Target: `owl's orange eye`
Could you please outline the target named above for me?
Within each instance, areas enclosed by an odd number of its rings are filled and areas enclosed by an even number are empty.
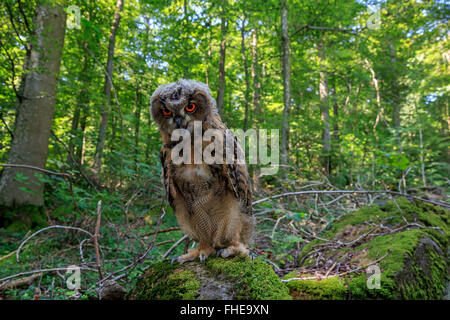
[[[194,112],[196,109],[196,105],[193,103],[189,103],[191,104],[188,104],[185,108],[186,111],[192,113],[190,112]]]
[[[169,116],[173,113],[165,107],[163,107],[162,110],[162,112],[164,116]]]

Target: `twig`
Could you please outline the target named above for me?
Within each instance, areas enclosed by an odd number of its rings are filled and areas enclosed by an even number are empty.
[[[281,268],[273,262],[268,259],[265,259],[265,263],[266,262],[270,264],[274,267],[275,272],[277,272],[281,270]]]
[[[158,233],[163,233],[167,232],[176,231],[180,230],[180,227],[168,227],[170,228],[166,228],[158,231]],[[152,235],[156,233],[156,231],[153,231],[143,235],[145,237]]]
[[[185,235],[179,239],[175,244],[170,247],[162,257],[164,259],[181,243],[189,236]]]
[[[101,207],[102,203],[100,199],[98,202],[97,209],[97,220],[95,232],[94,237],[94,242],[96,258],[97,268],[98,268],[100,280],[102,280],[103,277],[101,269],[100,258],[99,252],[98,239],[101,221]]]
[[[61,173],[55,172],[45,169],[29,165],[19,164],[0,164],[0,166],[5,167],[10,167],[25,168],[43,172],[44,173],[59,176],[70,177],[70,174],[65,173]]]
[[[16,261],[19,262],[19,254],[21,249],[26,242],[37,234],[46,230],[53,229],[68,229],[75,230],[86,233],[87,234],[92,237],[95,237],[91,233],[87,231],[77,227],[73,227],[58,225],[54,225],[52,226],[46,227],[37,231],[23,241],[20,245],[16,252]]]
[[[16,253],[17,250],[15,250],[13,251],[8,254],[4,256],[0,257],[0,261],[1,261],[8,258]]]
[[[273,240],[275,233],[277,227],[279,223],[282,219],[286,217],[286,215],[282,215],[284,216],[279,217],[276,222],[274,226],[272,231],[271,238]]]
[[[69,266],[65,267],[60,267],[45,269],[40,269],[29,271],[27,271],[16,274],[0,279],[0,282],[5,282],[1,284],[0,283],[0,288],[1,288],[7,284],[9,282],[7,280],[24,275],[33,274],[41,272],[45,272],[62,271],[67,271],[67,270]],[[80,266],[80,270],[84,270],[93,271],[97,272],[97,270],[86,267]]]
[[[133,268],[139,263],[143,261],[155,245],[156,241],[156,239],[162,220],[166,213],[164,209],[163,207],[162,211],[163,211],[158,220],[157,226],[156,228],[156,232],[151,243],[145,252],[145,253],[138,257],[135,261],[128,265],[120,269],[109,274],[99,281],[94,285],[89,288],[91,288],[99,286],[102,286],[104,282],[112,277],[115,281],[116,279],[117,281],[118,277],[113,277],[115,275],[119,273],[121,273],[131,268]],[[126,275],[120,275],[119,278],[120,278]]]
[[[368,264],[340,274],[335,274],[330,276],[320,277],[322,276],[303,277],[299,277],[287,279],[283,279],[280,281],[284,282],[288,282],[298,280],[310,280],[325,279],[334,277],[339,276],[339,277],[345,275],[356,272],[363,269],[367,268],[369,266],[376,264],[388,256],[392,251],[389,249],[385,255],[373,262]]]
[[[43,274],[42,272],[40,272],[33,274],[33,275],[18,279],[14,280],[15,281],[8,282],[4,285],[2,284],[1,288],[2,290],[6,290],[24,286],[25,285],[30,283]]]

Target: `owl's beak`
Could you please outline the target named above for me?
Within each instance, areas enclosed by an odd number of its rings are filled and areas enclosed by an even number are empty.
[[[175,116],[174,119],[175,123],[177,124],[177,128],[181,128],[181,124],[183,120],[183,118],[182,117],[178,115],[179,116]]]

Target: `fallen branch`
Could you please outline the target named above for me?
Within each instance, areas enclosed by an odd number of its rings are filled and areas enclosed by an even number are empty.
[[[446,208],[450,208],[450,204],[448,204],[436,201],[425,199],[415,196],[404,193],[386,190],[321,190],[317,191],[313,190],[303,191],[289,192],[268,197],[257,200],[252,203],[252,205],[258,204],[262,202],[282,197],[296,195],[321,194],[384,194],[382,193],[388,194],[406,197],[411,199],[415,199],[421,201],[429,203]]]
[[[38,273],[33,274],[30,276],[14,280],[15,281],[8,282],[4,285],[1,286],[1,290],[6,290],[10,289],[17,288],[24,286],[31,283],[32,282],[43,274],[42,272],[38,272]]]
[[[23,275],[34,274],[42,272],[66,271],[67,271],[69,266],[65,266],[67,267],[60,267],[45,269],[40,269],[29,271],[27,271],[16,274],[0,279],[0,282],[4,282],[0,285],[0,289],[5,286],[10,282],[6,281]],[[79,266],[80,270],[86,270],[90,271],[99,272],[95,269],[92,269],[87,267]]]

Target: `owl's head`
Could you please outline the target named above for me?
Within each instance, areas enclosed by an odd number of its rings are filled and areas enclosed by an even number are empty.
[[[175,129],[183,128],[188,130],[192,133],[194,121],[199,121],[204,122],[207,117],[217,112],[215,100],[211,95],[210,91],[207,85],[197,81],[189,80],[182,80],[164,85],[155,90],[151,98],[151,103],[150,110],[153,118],[159,127],[160,131],[166,133],[170,136]]]

